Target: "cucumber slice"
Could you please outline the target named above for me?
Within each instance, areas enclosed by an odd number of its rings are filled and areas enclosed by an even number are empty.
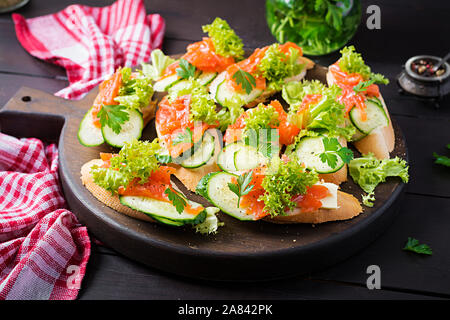
[[[364,134],[370,134],[372,130],[378,127],[384,127],[388,125],[389,121],[385,111],[380,101],[376,98],[372,99],[368,99],[365,101],[366,105],[366,109],[367,117],[366,121],[361,120],[361,110],[355,107],[350,111],[350,118],[355,127]]]
[[[244,171],[256,168],[257,167],[266,164],[268,159],[262,154],[254,147],[246,145],[242,145],[234,154],[234,166],[237,171]]]
[[[155,199],[149,197],[137,196],[120,196],[120,202],[124,205],[141,212],[145,213],[159,221],[167,223],[168,222],[173,222],[172,225],[197,224],[204,221],[206,217],[206,211],[204,210],[195,215],[188,213],[184,211],[179,214],[175,207],[172,203]],[[199,207],[201,205],[185,198],[188,203],[193,207]]]
[[[170,87],[181,80],[177,74],[174,74],[174,75],[166,77],[160,80],[155,82],[153,85],[154,90],[157,92],[164,92],[168,90],[169,88]]]
[[[93,122],[92,109],[91,107],[86,113],[80,123],[79,128],[77,135],[78,139],[81,144],[85,146],[90,147],[101,145],[104,141],[102,134],[101,129],[95,126]]]
[[[183,222],[179,222],[164,218],[155,216],[152,216],[153,219],[163,224],[169,225],[172,226],[183,226],[184,224]]]
[[[234,159],[235,155],[235,151],[236,152],[245,145],[241,142],[235,142],[227,145],[219,152],[217,159],[217,164],[221,170],[228,172],[232,172],[233,173],[238,171],[235,165]]]
[[[216,72],[203,72],[197,77],[197,81],[202,85],[205,86],[209,84],[216,78],[217,74]]]
[[[213,157],[215,149],[215,140],[213,136],[209,133],[205,132],[200,145],[190,157],[181,161],[180,165],[186,168],[197,168],[206,164]]]
[[[229,88],[230,87],[226,84],[226,80],[223,80],[217,87],[215,95],[215,100],[221,105],[225,107],[230,107],[230,103],[232,102],[241,101],[241,107],[251,102],[260,96],[263,92],[263,90],[254,88],[249,94],[243,93],[238,93]]]
[[[102,126],[101,132],[104,139],[108,144],[114,147],[120,148],[124,146],[125,142],[128,142],[134,139],[140,139],[144,127],[144,123],[142,113],[134,109],[127,110],[129,116],[129,120],[122,124],[121,130],[119,134],[117,134],[108,126]]]
[[[169,91],[169,88],[171,92],[174,91],[176,92],[177,91],[184,89],[190,85],[190,82],[187,80],[180,80],[171,85],[168,89]]]
[[[343,167],[344,163],[342,159],[338,156],[337,159],[336,167],[332,168],[326,162],[322,162],[319,155],[325,151],[323,143],[323,136],[319,136],[315,137],[306,137],[300,140],[295,152],[300,162],[304,164],[307,169],[314,170],[318,173],[332,173],[337,171]]]
[[[213,205],[221,209],[221,211],[240,220],[246,221],[250,221],[255,220],[253,216],[246,214],[245,210],[241,208],[238,208],[238,199],[237,195],[232,192],[229,188],[228,183],[231,183],[233,177],[236,178],[236,175],[225,172],[217,172],[217,173],[210,175],[207,184],[207,190],[208,198]]]

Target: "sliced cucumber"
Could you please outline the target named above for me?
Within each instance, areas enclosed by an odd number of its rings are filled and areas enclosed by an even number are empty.
[[[180,162],[180,165],[186,168],[197,168],[206,164],[213,157],[215,149],[215,141],[214,136],[207,132],[204,133],[201,143],[198,147],[189,158],[185,159]]]
[[[180,90],[186,89],[185,88],[190,86],[190,82],[187,80],[181,80],[176,82],[167,89],[171,91],[171,92],[175,91],[176,92]]]
[[[181,78],[176,74],[169,76],[157,81],[153,84],[153,87],[156,92],[164,92],[168,90],[171,86],[180,81],[181,81]]]
[[[330,167],[327,163],[322,162],[319,155],[325,151],[323,140],[323,136],[317,136],[315,137],[306,137],[300,140],[297,147],[295,152],[300,162],[304,164],[307,169],[314,170],[318,173],[332,173],[337,171],[343,167],[344,163],[342,159],[337,155],[337,162],[334,168]]]
[[[235,142],[225,146],[219,153],[217,159],[217,164],[220,168],[222,170],[227,172],[231,172],[233,173],[238,171],[236,167],[235,166],[234,160],[235,154],[238,150],[244,146],[246,146],[241,142]]]
[[[256,168],[267,163],[268,159],[254,147],[246,145],[242,145],[234,154],[234,166],[237,171],[244,171]]]
[[[120,202],[124,205],[141,212],[145,213],[159,221],[166,223],[170,222],[171,225],[196,224],[203,222],[206,217],[206,211],[204,210],[195,215],[188,213],[185,211],[179,213],[172,203],[155,199],[149,197],[137,196],[120,196]],[[201,206],[201,205],[185,198],[188,203],[194,208]]]
[[[197,81],[202,85],[205,86],[209,84],[216,78],[217,74],[216,72],[203,72],[197,77]]]
[[[263,92],[263,90],[254,88],[249,94],[243,93],[238,93],[229,88],[229,87],[224,79],[217,87],[215,94],[215,100],[221,105],[225,107],[230,107],[232,102],[234,104],[239,101],[242,107],[243,106],[251,102],[260,96]]]
[[[85,146],[90,147],[101,145],[104,141],[102,134],[101,129],[95,126],[93,122],[92,107],[86,113],[81,122],[79,128],[77,136],[80,143]]]
[[[120,148],[124,146],[125,142],[133,141],[131,140],[136,139],[140,139],[144,127],[144,123],[142,113],[134,109],[128,109],[127,111],[129,115],[129,120],[122,124],[120,133],[118,134],[113,131],[109,126],[102,126],[101,132],[104,139],[108,144],[114,147]]]
[[[361,118],[361,110],[355,107],[350,111],[349,115],[352,122],[358,130],[367,135],[371,133],[371,131],[378,127],[386,127],[389,123],[388,117],[380,101],[376,98],[375,98],[365,100],[367,118],[364,122]]]
[[[221,211],[240,220],[248,221],[251,220],[255,220],[253,216],[246,213],[244,209],[238,207],[238,199],[237,195],[230,190],[228,184],[232,182],[232,179],[238,176],[225,172],[218,172],[210,175],[208,180],[206,186],[209,201],[215,206],[221,209]]]
[[[152,216],[153,219],[159,222],[167,225],[176,226],[183,226],[184,224],[184,222],[179,222],[164,218],[155,216]]]

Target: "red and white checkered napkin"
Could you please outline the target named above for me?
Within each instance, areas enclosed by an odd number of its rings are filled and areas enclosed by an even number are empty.
[[[105,7],[91,7],[79,5],[72,5],[55,14],[28,19],[18,14],[12,14],[18,40],[29,53],[35,57],[65,67],[70,85],[54,94],[67,99],[79,99],[114,72],[119,66],[132,67],[149,60],[151,51],[157,48],[161,48],[165,29],[165,22],[159,14],[146,14],[143,0],[118,0],[113,5]]]
[[[32,138],[19,139],[0,133],[0,299],[25,299],[29,300],[42,299],[76,299],[90,254],[90,242],[87,229],[79,224],[75,215],[65,209],[65,201],[59,189],[58,176],[58,152],[55,145],[44,146],[40,140]]]

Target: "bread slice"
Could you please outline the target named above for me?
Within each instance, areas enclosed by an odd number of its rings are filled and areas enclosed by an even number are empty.
[[[360,153],[365,154],[370,152],[374,154],[376,158],[381,159],[387,159],[390,157],[388,153],[392,152],[395,146],[395,135],[390,116],[388,109],[383,98],[380,93],[379,98],[382,104],[389,121],[388,126],[382,127],[377,128],[368,135],[361,139],[353,143]],[[335,83],[335,80],[332,74],[328,70],[326,77],[328,85],[331,85]]]
[[[141,220],[151,222],[155,222],[152,218],[145,214],[136,210],[134,210],[120,203],[119,198],[117,194],[113,196],[110,192],[103,188],[99,186],[93,181],[92,176],[90,172],[93,165],[101,166],[104,162],[100,159],[94,159],[84,164],[81,168],[81,179],[82,183],[92,194],[96,198],[101,202],[107,206],[121,213],[134,218]]]
[[[337,198],[338,204],[338,209],[319,209],[313,212],[303,212],[299,209],[295,209],[285,216],[268,217],[263,219],[266,221],[279,224],[307,223],[316,224],[333,221],[346,220],[356,217],[363,211],[359,201],[352,195],[338,190]]]
[[[154,118],[155,118],[156,113],[156,109],[158,102],[158,100],[154,100],[150,101],[150,102],[148,106],[147,106],[142,109],[141,110],[143,117],[144,127]]]

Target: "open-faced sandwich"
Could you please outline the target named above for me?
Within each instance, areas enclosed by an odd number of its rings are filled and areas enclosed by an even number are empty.
[[[341,50],[342,56],[337,62],[330,66],[327,75],[327,81],[329,85],[335,84],[343,90],[338,100],[346,106],[346,111],[349,115],[349,118],[357,130],[353,138],[355,147],[363,154],[372,153],[378,158],[383,159],[389,158],[389,153],[394,149],[395,143],[395,136],[389,112],[379,90],[378,84],[388,84],[389,80],[380,74],[372,73],[370,68],[364,62],[360,54],[356,52],[352,45]]]
[[[290,81],[298,81],[304,78],[306,71],[315,65],[312,61],[302,56],[302,49],[291,41],[284,44],[276,43],[262,48],[258,48],[247,58],[229,66],[213,80],[209,88],[212,97],[222,106],[230,108],[233,107],[253,107],[266,100],[277,92],[281,91],[283,85]]]
[[[83,165],[81,169],[81,179],[86,188],[99,200],[103,203],[119,212],[135,218],[147,221],[158,222],[173,226],[193,225],[201,232],[211,233],[216,231],[220,224],[215,214],[219,209],[212,207],[205,207],[186,198],[171,181],[170,177],[176,169],[161,164],[158,160],[158,154],[162,150],[156,139],[152,142],[133,140],[125,144],[118,154],[102,153],[99,159],[92,160]]]
[[[156,109],[156,101],[151,100],[153,94],[152,79],[146,75],[141,71],[132,72],[131,68],[125,67],[123,68],[118,68],[114,74],[100,84],[98,94],[94,101],[93,106],[88,110],[80,124],[78,134],[78,138],[81,144],[89,147],[101,145],[105,142],[114,147],[122,147],[124,143],[141,137],[143,129],[150,120],[154,117]]]
[[[279,223],[321,223],[329,221],[343,220],[353,218],[362,212],[362,208],[357,199],[351,195],[337,190],[339,185],[319,181],[317,173],[308,170],[299,164],[298,159],[274,156],[267,166],[261,166],[247,171],[240,175],[222,171],[206,175],[199,183],[196,192],[206,198],[223,212],[241,220],[256,220],[263,219],[270,222]]]

